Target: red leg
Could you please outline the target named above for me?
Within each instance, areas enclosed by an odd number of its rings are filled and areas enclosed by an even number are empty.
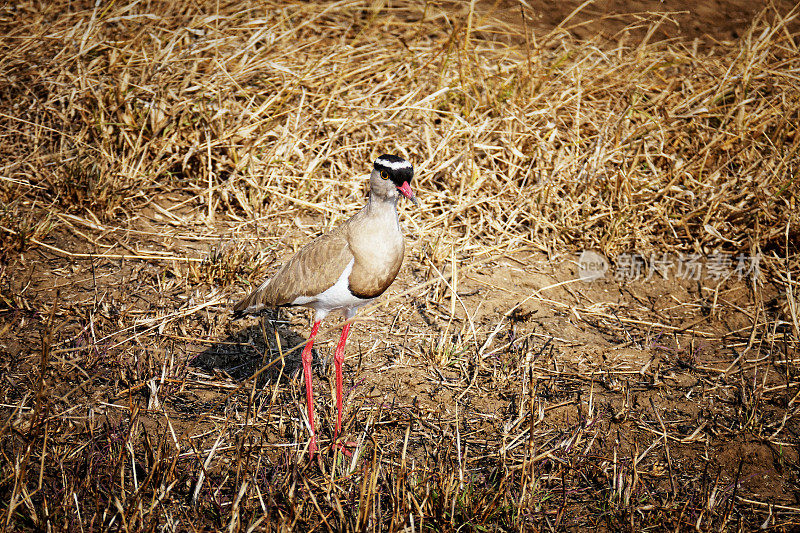
[[[342,366],[344,359],[344,351],[351,324],[347,322],[343,327],[340,339],[337,345],[334,356],[336,377],[337,411],[337,419],[335,435],[335,441],[338,440],[338,435],[341,429],[341,416],[343,397],[343,383]]]
[[[313,359],[312,350],[314,339],[317,334],[320,325],[320,321],[316,321],[313,325],[309,338],[302,352],[302,359],[306,391],[308,417],[311,430],[311,440],[309,450],[312,457],[317,450],[315,435],[314,420],[313,391],[311,368],[311,363]]]

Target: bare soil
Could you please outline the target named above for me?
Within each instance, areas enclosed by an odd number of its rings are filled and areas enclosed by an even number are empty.
[[[646,37],[650,40],[680,40],[705,48],[724,42],[732,42],[741,37],[765,8],[773,4],[780,12],[789,13],[796,3],[789,0],[776,2],[737,0],[716,0],[700,2],[681,0],[600,0],[589,3],[573,0],[555,2],[540,0],[533,0],[528,3],[532,9],[528,11],[513,2],[483,2],[482,7],[489,13],[514,24],[529,23],[541,33],[546,33],[554,28],[561,26],[579,39],[598,39],[602,42],[613,43],[628,40],[634,43],[640,42]],[[653,27],[648,18],[654,14],[663,14],[663,22]],[[797,28],[798,24],[795,20],[789,27]],[[636,21],[643,22],[637,26]]]

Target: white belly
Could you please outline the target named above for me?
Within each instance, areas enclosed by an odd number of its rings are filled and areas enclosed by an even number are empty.
[[[304,305],[315,309],[315,321],[324,319],[331,311],[338,310],[342,310],[347,318],[351,318],[359,307],[363,306],[371,302],[373,299],[362,299],[355,296],[350,292],[349,285],[349,277],[352,271],[355,260],[351,260],[346,267],[337,280],[335,284],[323,292],[316,296],[302,296],[295,299],[291,305]]]

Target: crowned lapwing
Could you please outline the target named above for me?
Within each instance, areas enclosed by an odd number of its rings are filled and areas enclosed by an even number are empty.
[[[410,186],[414,169],[407,160],[395,155],[381,155],[375,162],[370,177],[370,194],[366,205],[352,217],[330,232],[321,235],[298,251],[271,279],[266,281],[234,307],[234,317],[257,313],[267,307],[304,306],[314,309],[314,321],[309,338],[302,352],[302,359],[311,436],[309,449],[312,454],[317,450],[314,425],[313,394],[311,368],[313,343],[321,321],[332,311],[341,310],[346,320],[352,319],[359,308],[379,297],[393,282],[402,264],[404,253],[404,242],[397,211],[397,203],[401,194],[418,205],[417,200]],[[345,346],[351,326],[349,322],[344,325],[334,355],[336,378],[337,417],[335,441],[340,433],[343,390],[342,367]]]

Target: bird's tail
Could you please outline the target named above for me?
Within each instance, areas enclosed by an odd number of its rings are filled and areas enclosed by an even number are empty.
[[[262,301],[263,285],[252,292],[246,297],[233,306],[233,315],[234,320],[248,314],[256,314],[263,310],[266,306]]]

